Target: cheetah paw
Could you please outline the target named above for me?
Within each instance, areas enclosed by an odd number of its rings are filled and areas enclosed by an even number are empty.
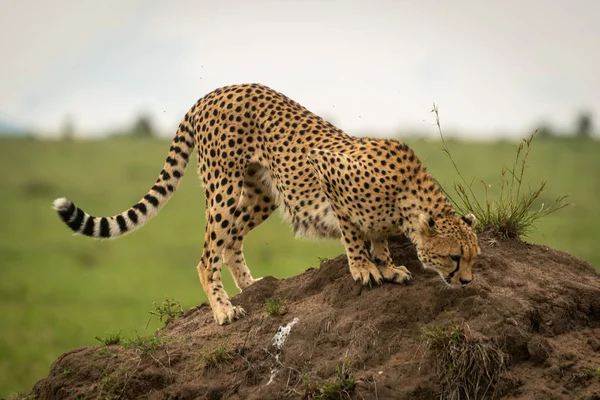
[[[216,321],[219,325],[225,325],[233,322],[238,319],[242,317],[246,314],[245,310],[241,307],[237,306],[228,306],[230,307],[221,306],[220,308],[214,311],[214,317]]]
[[[404,283],[409,281],[412,279],[412,275],[410,271],[403,266],[387,266],[379,269],[385,281],[397,283]]]
[[[365,264],[367,265],[354,266],[350,266],[350,271],[352,276],[355,281],[360,281],[364,286],[374,283],[378,285],[382,284],[384,279],[382,275],[375,265]]]

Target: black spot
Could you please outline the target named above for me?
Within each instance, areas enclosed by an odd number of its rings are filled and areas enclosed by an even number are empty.
[[[104,238],[110,237],[110,232],[108,219],[106,217],[102,217],[100,221],[100,231],[99,233],[101,237],[106,237]]]
[[[128,228],[124,217],[122,215],[118,215],[116,218],[116,220],[119,226],[121,234],[127,232]]]
[[[75,216],[72,221],[67,223],[67,224],[73,231],[78,232],[81,227],[85,214],[79,207],[77,207],[75,212]]]
[[[146,200],[155,207],[157,207],[159,203],[158,199],[155,197],[149,194],[146,194],[144,197],[145,201]]]
[[[168,193],[167,192],[165,188],[161,186],[155,185],[151,189],[159,193],[164,196]]]
[[[135,224],[137,224],[138,220],[138,216],[136,212],[132,209],[130,209],[127,214],[130,220]]]
[[[68,222],[70,219],[72,215],[75,210],[75,207],[73,203],[69,202],[68,208],[66,209],[60,210],[58,213],[61,218],[64,222],[68,224]]]
[[[223,228],[227,228],[229,224],[229,221],[227,220],[223,220],[221,224],[222,229]]]
[[[142,203],[138,203],[134,205],[133,208],[138,210],[144,215],[146,215],[147,211],[146,205]]]
[[[94,222],[94,217],[89,217],[86,223],[82,233],[87,236],[93,236],[94,232],[95,223]]]
[[[177,160],[174,159],[169,156],[166,159],[166,163],[170,164],[172,166],[176,166],[177,164]]]

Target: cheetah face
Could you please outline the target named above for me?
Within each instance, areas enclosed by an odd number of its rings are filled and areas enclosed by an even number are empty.
[[[435,219],[426,214],[420,214],[418,228],[415,243],[419,259],[425,268],[436,270],[447,284],[453,288],[464,287],[470,284],[472,280],[472,266],[480,252],[477,237],[473,230],[477,221],[471,213],[461,218],[453,215]]]

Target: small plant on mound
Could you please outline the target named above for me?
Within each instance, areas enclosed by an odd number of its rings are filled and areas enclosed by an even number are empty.
[[[446,399],[479,398],[492,395],[494,386],[498,379],[506,368],[506,360],[501,350],[493,344],[470,338],[466,335],[464,327],[460,326],[450,317],[449,324],[443,326],[437,325],[422,328],[422,335],[424,356],[429,359],[435,364],[436,374],[442,387],[442,397]]]
[[[200,358],[206,370],[214,369],[218,369],[225,365],[230,363],[233,359],[236,352],[228,344],[228,338],[226,338],[225,341],[217,345],[216,347],[209,351],[204,352],[200,354]]]
[[[180,303],[174,299],[170,299],[169,297],[165,296],[165,300],[161,303],[153,302],[154,311],[150,311],[149,314],[151,315],[146,326],[147,327],[152,317],[153,316],[157,317],[162,323],[164,318],[165,322],[166,321],[179,318],[184,312],[182,307]]]
[[[106,346],[113,345],[120,345],[122,342],[121,332],[117,332],[119,333],[107,333],[107,336],[103,338],[96,336],[95,339],[99,341],[102,345]]]
[[[333,382],[325,382],[316,386],[311,383],[308,375],[304,375],[303,379],[307,388],[305,396],[309,399],[329,400],[346,399],[350,399],[356,385],[352,371],[352,367],[351,363],[348,359],[344,359],[342,366],[337,368],[336,372],[336,376]]]
[[[596,379],[600,380],[600,367],[596,368],[597,369],[582,368],[581,371],[587,375],[587,376],[596,378]]]
[[[284,297],[275,296],[266,300],[264,308],[268,315],[273,316],[273,317],[283,315],[287,313],[287,299]]]
[[[128,349],[139,350],[143,354],[150,354],[155,352],[159,347],[162,343],[162,338],[158,335],[154,336],[142,337],[136,332],[136,336],[134,338],[127,340],[122,343],[123,347]]]
[[[464,177],[451,154],[442,132],[437,105],[434,104],[432,110],[435,114],[437,127],[443,144],[442,150],[451,161],[461,181],[454,184],[455,199],[444,189],[444,192],[462,215],[472,212],[478,220],[477,230],[482,231],[492,231],[508,238],[519,238],[527,233],[538,220],[567,206],[566,195],[560,196],[548,204],[535,205],[545,191],[546,185],[545,180],[536,187],[525,187],[524,179],[527,161],[536,132],[516,146],[516,154],[512,165],[503,167],[501,171],[500,189],[496,200],[492,199],[489,192],[490,185],[481,180],[485,193],[484,199],[480,201],[479,197],[474,193],[473,186],[475,179],[468,182]]]

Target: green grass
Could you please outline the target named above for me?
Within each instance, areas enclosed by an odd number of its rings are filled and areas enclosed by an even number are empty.
[[[588,376],[599,380],[600,380],[600,367],[599,367],[595,369],[587,368],[583,368],[580,370]]]
[[[134,338],[127,340],[122,343],[123,347],[135,350],[139,350],[143,354],[149,354],[153,353],[158,349],[162,342],[162,339],[160,335],[141,336],[136,332]]]
[[[235,349],[229,345],[228,338],[227,336],[223,341],[210,350],[204,350],[200,352],[199,356],[199,360],[201,364],[204,368],[208,370],[213,369],[217,369],[221,368],[225,365],[229,364],[233,359],[236,354],[236,349]]]
[[[121,337],[121,332],[113,333],[107,332],[106,336],[102,337],[96,336],[95,339],[99,341],[102,345],[107,346],[114,345],[118,345],[122,344],[123,340],[122,335]]]
[[[287,299],[284,297],[275,296],[270,298],[265,301],[264,308],[268,315],[274,317],[282,315],[287,312]]]
[[[136,331],[131,339],[129,339],[122,336],[121,332],[115,333],[107,333],[105,337],[96,336],[95,338],[102,346],[120,345],[126,348],[139,350],[144,354],[153,353],[160,346],[162,339],[160,335],[140,336]]]
[[[153,302],[154,310],[149,312],[150,316],[147,326],[154,315],[160,322],[178,318],[185,313],[179,301],[172,299],[165,295],[165,299],[162,303]]]
[[[478,182],[475,176],[468,181],[464,176],[454,159],[442,131],[437,107],[434,103],[433,110],[436,116],[436,121],[442,144],[442,150],[450,160],[459,179],[452,187],[453,191],[445,187],[445,193],[454,204],[458,213],[462,215],[473,213],[477,220],[476,230],[480,232],[489,232],[508,238],[521,238],[531,231],[538,221],[568,206],[566,194],[561,195],[547,203],[543,201],[547,181],[526,184],[526,172],[528,172],[528,158],[532,149],[532,144],[537,131],[516,145],[514,159],[511,164],[500,167],[500,182],[492,189],[490,184],[480,178]],[[484,196],[476,195],[474,186],[482,184]]]
[[[306,391],[305,397],[309,399],[320,400],[338,400],[351,399],[356,385],[352,369],[352,364],[348,359],[344,359],[342,365],[336,369],[336,376],[332,382],[326,381],[319,384],[312,383],[310,379],[310,375],[305,375],[303,378]]]
[[[107,332],[136,331],[147,336],[163,324],[155,317],[146,328],[153,302],[166,296],[177,299],[185,310],[206,300],[195,269],[202,251],[204,228],[203,196],[193,161],[177,193],[161,213],[141,230],[117,240],[99,241],[72,235],[50,208],[53,198],[65,196],[93,215],[116,214],[136,202],[152,185],[166,157],[169,142],[144,139],[115,139],[106,141],[64,142],[0,139],[0,177],[3,184],[0,214],[0,367],[0,397],[31,389],[34,382],[46,375],[52,361],[62,353],[75,347],[98,344],[95,338]],[[530,155],[527,176],[533,184],[546,180],[545,202],[567,193],[572,205],[539,221],[529,236],[531,240],[570,252],[600,267],[600,254],[595,247],[600,234],[600,182],[594,174],[600,170],[600,142],[538,140]],[[275,215],[250,234],[244,246],[246,258],[255,277],[270,275],[280,278],[296,275],[308,267],[318,267],[320,257],[333,258],[343,250],[337,241],[312,242],[294,239],[289,228]],[[466,178],[474,176],[496,186],[499,169],[514,159],[514,143],[460,143],[448,140],[454,158]],[[444,186],[451,187],[457,177],[439,142],[409,139],[409,143],[432,173]],[[224,284],[231,295],[237,292],[229,273],[224,273]]]

